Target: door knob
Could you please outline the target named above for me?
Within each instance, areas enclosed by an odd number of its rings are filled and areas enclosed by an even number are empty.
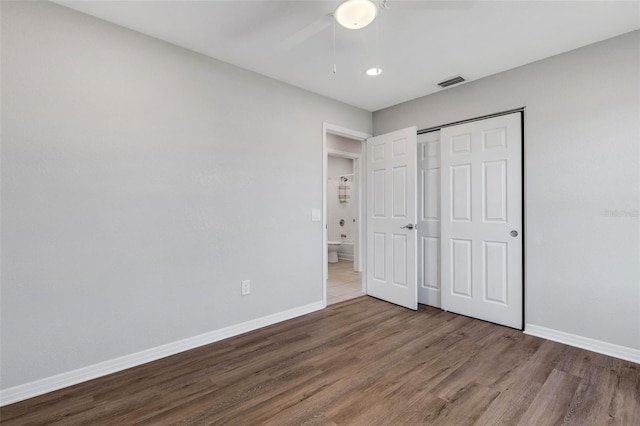
[[[411,230],[414,229],[414,225],[410,223],[411,224],[409,224],[405,226],[401,227],[401,229],[407,229]]]
[[[516,230],[512,230],[510,233],[511,237],[516,237],[518,236],[518,232]]]

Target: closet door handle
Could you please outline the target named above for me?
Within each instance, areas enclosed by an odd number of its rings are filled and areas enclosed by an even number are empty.
[[[405,226],[401,227],[401,229],[407,229],[411,230],[415,228],[414,224],[410,224],[412,223],[409,224]]]

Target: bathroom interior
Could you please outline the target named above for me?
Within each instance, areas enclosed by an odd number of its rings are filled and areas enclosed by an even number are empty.
[[[329,305],[354,298],[362,295],[361,273],[356,271],[354,265],[356,247],[358,243],[357,232],[358,203],[357,184],[354,171],[354,160],[329,154],[327,164],[327,209],[328,263],[327,304]]]

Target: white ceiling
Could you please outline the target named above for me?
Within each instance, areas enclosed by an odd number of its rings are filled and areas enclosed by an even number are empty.
[[[54,0],[55,2],[137,31],[305,89],[372,111],[442,90],[435,83],[459,74],[471,81],[640,28],[640,1],[519,1],[411,1],[387,0],[388,9],[381,10],[375,22],[363,30],[348,30],[336,25],[336,46],[335,61],[338,73],[333,74],[333,27],[330,15],[341,2],[332,0],[318,1],[223,1],[147,0],[127,1]],[[367,77],[363,71],[379,63],[384,72],[379,77]]]

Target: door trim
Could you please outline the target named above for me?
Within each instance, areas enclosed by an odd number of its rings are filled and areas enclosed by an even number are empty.
[[[323,307],[327,308],[327,287],[328,271],[327,232],[327,195],[326,197],[328,175],[327,170],[328,155],[327,140],[327,134],[332,134],[361,142],[360,164],[362,165],[366,157],[366,139],[371,138],[370,134],[323,122],[322,136],[323,140],[322,161],[322,227],[323,235],[322,239],[323,301]],[[359,214],[363,215],[365,211],[366,195],[366,183],[362,177],[364,167],[360,167],[358,179],[360,180],[360,199]],[[360,265],[363,291],[366,295],[366,244],[361,243],[359,255],[361,259]],[[362,239],[366,231],[366,226],[365,221],[361,219],[360,228],[361,232],[359,238]]]

